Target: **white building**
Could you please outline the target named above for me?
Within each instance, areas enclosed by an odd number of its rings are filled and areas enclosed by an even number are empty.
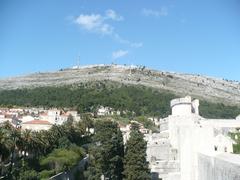
[[[240,121],[235,119],[224,120],[206,119],[200,116],[198,111],[199,101],[197,100],[192,101],[190,96],[183,98],[175,99],[171,101],[172,114],[166,118],[161,120],[160,127],[160,133],[157,135],[149,135],[147,151],[148,159],[150,163],[151,172],[159,174],[159,178],[163,180],[200,180],[199,167],[199,156],[202,155],[215,156],[216,154],[229,153],[233,152],[232,146],[234,142],[232,139],[227,136],[228,132],[232,131],[240,127]]]
[[[12,113],[4,112],[5,113],[0,113],[0,123],[1,123],[8,122],[6,121],[12,122],[12,120],[15,115],[16,114],[13,115]]]
[[[49,121],[52,124],[60,125],[67,121],[68,118],[71,114],[72,116],[74,121],[79,121],[80,119],[80,115],[76,112],[78,111],[69,111],[65,112],[58,109],[51,109],[49,110],[48,110],[44,113],[40,114],[40,119]]]
[[[70,110],[65,112],[65,111],[54,108],[55,109],[45,110],[41,108],[28,108],[18,109],[0,108],[0,123],[6,122],[7,121],[11,122],[14,126],[20,123],[19,125],[23,127],[23,129],[27,129],[38,130],[48,130],[53,124],[57,125],[61,125],[65,122],[66,122],[69,116],[71,115],[76,122],[80,120],[80,116],[77,112],[77,111]]]
[[[155,117],[150,117],[147,119],[151,121],[155,124],[154,125],[159,127],[160,125],[161,118]]]
[[[134,120],[130,121],[130,124],[124,125],[119,125],[120,131],[121,131],[123,136],[123,141],[125,145],[128,140],[129,140],[131,131],[131,127],[132,123],[137,124],[138,124],[139,128],[139,130],[141,133],[146,135],[149,131],[149,129],[146,129],[143,124],[138,122],[139,121],[132,121]]]
[[[47,119],[50,123],[55,124],[59,124],[58,121],[59,123],[61,112],[61,110],[55,109],[50,109],[52,110],[48,110],[47,113],[47,118],[49,119]]]
[[[97,115],[100,116],[112,115],[113,113],[113,109],[109,107],[106,107],[100,106],[97,111]]]
[[[22,116],[22,118],[20,119],[22,122],[22,123],[34,120],[35,118],[34,117],[30,115],[25,115],[27,116]]]
[[[119,125],[120,131],[121,131],[123,136],[123,141],[125,145],[126,143],[130,137],[131,127],[131,125],[129,124],[125,126],[121,125]]]

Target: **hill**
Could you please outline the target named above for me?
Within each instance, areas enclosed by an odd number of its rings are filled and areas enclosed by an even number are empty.
[[[223,103],[229,105],[240,105],[240,83],[221,79],[198,75],[176,73],[152,70],[144,67],[114,65],[93,65],[91,66],[87,66],[74,69],[64,69],[54,72],[35,73],[29,75],[0,79],[0,90],[8,90],[26,88],[30,88],[50,86],[56,87],[60,86],[92,82],[97,82],[110,81],[128,85],[140,85],[158,90],[164,90],[172,93],[178,96],[190,95],[194,97],[212,102]]]
[[[37,73],[25,76],[9,78],[0,80],[0,106],[25,106],[57,107],[61,108],[63,107],[76,109],[80,112],[93,112],[101,105],[110,107],[125,113],[128,117],[144,115],[166,117],[170,112],[170,108],[169,103],[171,99],[185,95],[190,95],[196,98],[200,98],[200,112],[203,117],[210,118],[234,118],[240,113],[239,100],[239,83],[196,75],[172,73],[150,70],[144,67],[132,67],[112,65],[113,66],[90,66],[77,69],[67,69],[49,73]]]

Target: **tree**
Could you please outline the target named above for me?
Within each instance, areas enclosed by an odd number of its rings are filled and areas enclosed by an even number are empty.
[[[85,114],[82,114],[82,123],[84,126],[84,127],[88,134],[89,134],[89,129],[92,128],[93,128],[93,121],[91,117],[91,114],[87,113],[83,113]]]
[[[70,125],[72,125],[74,120],[73,116],[70,114],[69,113],[67,120],[67,122],[66,123]]]
[[[53,125],[50,130],[33,131],[29,130],[22,130],[15,128],[8,122],[0,124],[0,176],[7,176],[8,179],[14,178],[17,179],[32,179],[37,178],[36,175],[45,167],[45,168],[49,169],[50,166],[54,166],[55,171],[58,171],[63,168],[64,169],[68,169],[83,157],[83,149],[79,147],[85,143],[89,143],[90,138],[84,134],[85,130],[85,126],[83,122],[74,123],[69,120],[70,123],[68,123],[61,125]],[[47,177],[54,174],[54,170],[46,170],[46,169],[40,172],[41,178]],[[9,168],[4,168],[4,164],[10,164]],[[40,159],[45,159],[41,161],[42,163],[43,167],[40,166]],[[51,164],[51,160],[55,160],[55,164]],[[7,169],[8,171],[4,170]]]
[[[132,127],[131,131],[129,140],[127,141],[125,154],[124,161],[124,169],[123,176],[124,174],[124,179],[129,180],[136,180],[134,179],[142,180],[146,180],[150,179],[150,173],[148,168],[148,164],[146,160],[146,142],[143,138],[143,136],[139,130],[139,129],[135,123]]]
[[[9,158],[11,151],[11,149],[14,143],[10,136],[7,134],[11,133],[9,132],[5,129],[2,127],[0,127],[0,175],[2,175],[3,165],[5,160]]]
[[[95,130],[96,134],[94,136],[94,144],[92,148],[90,148],[90,166],[87,173],[88,179],[99,179],[103,174],[104,178],[106,178],[114,180],[122,180],[123,162],[124,151],[123,140],[122,135],[118,127],[117,123],[111,121],[103,120],[105,121],[100,121],[96,122],[95,126]]]
[[[62,170],[68,169],[70,167],[75,165],[80,159],[81,155],[78,154],[73,151],[64,149],[56,149],[45,158],[41,160],[41,165],[44,166],[46,165],[47,166],[51,169],[55,169],[57,173],[58,172]]]
[[[17,144],[21,147],[18,148],[23,151],[24,151],[24,157],[28,151],[28,153],[33,150],[33,146],[32,135],[31,130],[25,129],[27,130],[23,130],[21,133],[20,142]]]
[[[29,169],[31,170],[26,169],[28,170],[21,171],[19,174],[19,179],[24,180],[38,180],[39,178],[38,179],[38,174],[35,170]]]

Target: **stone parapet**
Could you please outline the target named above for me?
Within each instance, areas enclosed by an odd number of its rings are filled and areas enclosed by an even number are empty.
[[[190,104],[190,106],[192,102],[191,101],[191,97],[189,96],[187,96],[183,98],[179,98],[171,100],[171,103],[170,101],[171,108],[176,105],[183,104]]]

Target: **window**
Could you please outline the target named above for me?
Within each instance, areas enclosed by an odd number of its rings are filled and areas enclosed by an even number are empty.
[[[224,152],[227,152],[227,147],[224,147]]]

